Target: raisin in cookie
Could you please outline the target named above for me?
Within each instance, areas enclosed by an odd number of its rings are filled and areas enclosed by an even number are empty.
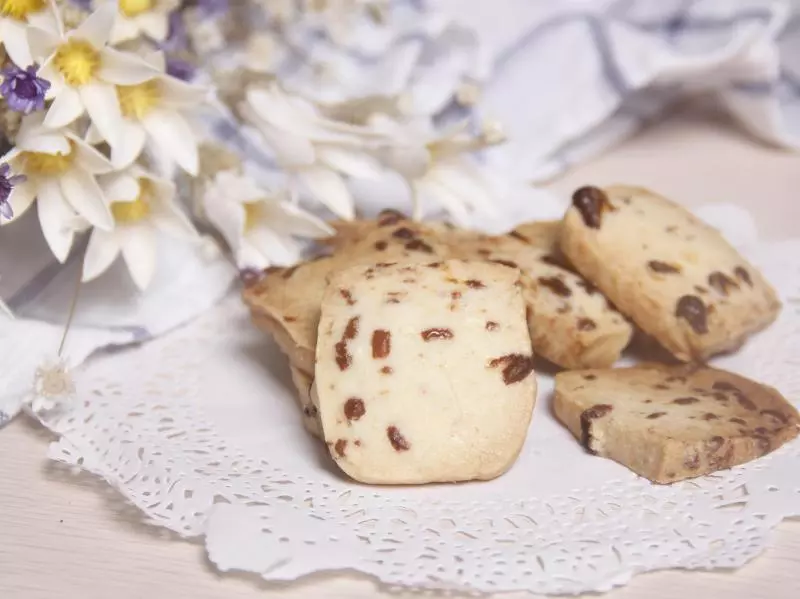
[[[616,186],[602,189],[587,186],[576,191],[561,230],[561,248],[572,263],[640,327],[655,338],[681,361],[702,361],[717,353],[737,348],[751,334],[765,327],[775,319],[780,309],[780,303],[774,291],[761,274],[751,265],[716,231],[673,202],[640,188]]]
[[[629,342],[632,334],[632,326],[606,299],[594,286],[570,269],[559,255],[557,245],[559,223],[543,222],[523,225],[508,235],[494,237],[462,234],[454,243],[453,252],[460,257],[486,260],[522,270],[523,295],[529,307],[528,316],[529,328],[535,353],[562,367],[572,369],[611,366]],[[450,232],[454,238],[459,232]]]
[[[384,265],[353,267],[334,276],[322,302],[314,391],[326,442],[335,461],[351,477],[361,482],[384,484],[410,484],[494,478],[507,470],[517,457],[526,435],[537,390],[518,272],[496,264],[453,260],[425,265]]]
[[[576,371],[560,373],[556,377],[554,409],[556,415],[590,452],[610,458],[654,482],[667,483],[698,476],[750,461],[774,450],[797,436],[800,419],[796,409],[775,390],[732,373],[705,367],[646,364],[625,369]]]

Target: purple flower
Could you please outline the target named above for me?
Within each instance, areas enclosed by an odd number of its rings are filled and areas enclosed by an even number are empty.
[[[87,12],[91,12],[92,10],[93,0],[70,0],[72,4],[81,9]]]
[[[195,72],[195,67],[187,61],[178,58],[170,57],[166,57],[166,71],[168,75],[175,77],[184,81],[189,81],[193,79]]]
[[[2,70],[3,81],[0,85],[0,93],[7,103],[10,109],[27,115],[36,110],[43,110],[45,105],[45,94],[50,87],[50,82],[36,76],[39,67],[36,63],[23,70],[13,64],[7,68]]]
[[[0,217],[9,220],[13,217],[13,211],[8,199],[14,186],[25,181],[26,177],[22,175],[18,175],[9,177],[10,168],[7,163],[3,163],[0,167]]]

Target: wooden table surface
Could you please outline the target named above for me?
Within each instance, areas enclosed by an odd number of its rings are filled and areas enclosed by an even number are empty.
[[[208,565],[201,545],[174,539],[159,530],[140,524],[136,512],[106,487],[87,475],[67,475],[49,465],[44,456],[49,435],[26,419],[19,419],[0,433],[0,599],[76,598],[85,599],[184,598],[201,599],[373,597],[388,591],[365,577],[328,575],[313,577],[291,585],[266,583],[255,578],[219,575]],[[800,157],[758,145],[721,118],[693,111],[674,115],[612,151],[551,183],[551,188],[566,195],[579,184],[623,182],[649,186],[689,206],[721,201],[737,203],[754,211],[761,234],[778,238],[800,235],[797,206],[800,202]],[[673,599],[677,597],[713,599],[794,599],[800,596],[800,524],[786,522],[774,532],[772,549],[737,572],[661,572],[638,576],[626,587],[608,594],[611,599]],[[414,595],[392,590],[394,598]],[[529,596],[517,593],[503,597]]]

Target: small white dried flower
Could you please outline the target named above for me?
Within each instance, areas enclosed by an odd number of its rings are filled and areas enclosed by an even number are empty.
[[[35,370],[33,385],[33,389],[28,401],[29,408],[36,416],[44,416],[56,410],[62,410],[75,400],[75,385],[70,372],[65,362],[59,358],[47,360]]]

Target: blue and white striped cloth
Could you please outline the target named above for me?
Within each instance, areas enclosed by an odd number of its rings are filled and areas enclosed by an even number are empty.
[[[464,80],[480,81],[484,91],[474,113],[479,118],[494,118],[504,124],[510,142],[487,153],[486,161],[501,196],[498,228],[522,218],[555,216],[560,208],[555,200],[532,189],[527,183],[546,178],[609,147],[653,119],[678,99],[700,92],[715,97],[759,143],[795,148],[800,144],[800,2],[752,0],[396,0],[397,17],[382,34],[373,27],[357,33],[345,48],[335,48],[314,32],[300,33],[280,70],[289,86],[326,100],[343,100],[363,94],[407,92],[415,110],[444,120],[466,115],[453,100],[454,89]],[[146,294],[137,294],[119,265],[99,280],[83,286],[65,358],[73,367],[102,346],[147,341],[202,313],[224,295],[234,274],[223,259],[205,259],[193,248],[163,241],[157,279]],[[78,257],[62,267],[52,259],[39,234],[33,213],[0,231],[0,294],[20,316],[16,321],[0,316],[0,425],[18,411],[21,400],[30,392],[35,368],[56,352],[78,275]],[[224,118],[207,123],[209,130],[241,151],[258,168],[269,171],[269,163],[249,138]],[[327,56],[334,76],[320,78],[318,69],[305,63]]]
[[[740,123],[745,132],[765,144],[797,149],[800,145],[800,2],[753,0],[567,0],[549,3],[525,0],[441,0],[460,15],[462,24],[479,28],[484,58],[492,65],[479,112],[505,123],[511,143],[491,155],[491,164],[521,179],[543,180],[609,147],[657,117],[675,101],[701,93],[712,97]],[[492,20],[492,14],[505,15]]]

